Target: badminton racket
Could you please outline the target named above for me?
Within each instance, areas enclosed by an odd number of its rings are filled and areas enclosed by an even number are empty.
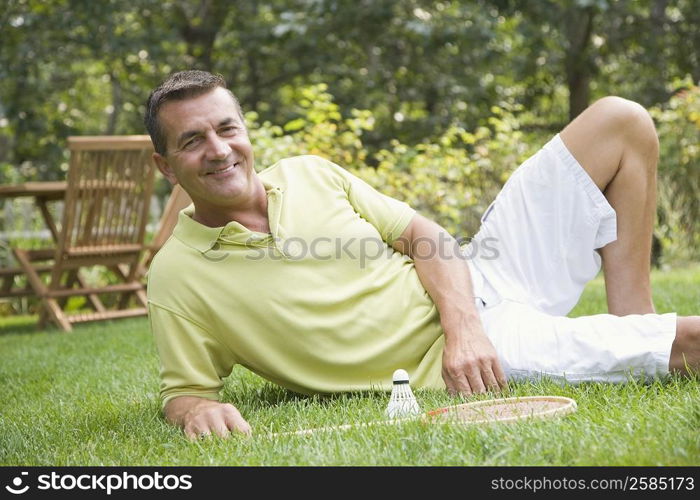
[[[269,434],[269,437],[276,437],[294,435],[308,435],[322,432],[341,431],[383,425],[394,425],[406,422],[417,421],[428,424],[448,424],[471,425],[486,424],[498,422],[508,423],[530,419],[544,419],[562,416],[575,412],[577,408],[576,402],[572,399],[560,396],[524,396],[489,400],[467,403],[435,409],[414,417],[330,426]]]

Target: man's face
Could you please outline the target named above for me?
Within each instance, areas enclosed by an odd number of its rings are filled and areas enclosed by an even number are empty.
[[[223,208],[235,208],[249,201],[254,189],[255,174],[252,147],[244,123],[232,98],[225,89],[217,87],[208,93],[189,99],[166,102],[159,111],[159,119],[166,136],[167,151],[165,155],[154,154],[160,170],[172,184],[179,183],[194,201],[196,211],[208,211]]]

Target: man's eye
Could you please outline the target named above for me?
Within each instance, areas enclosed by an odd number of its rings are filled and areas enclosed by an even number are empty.
[[[201,142],[201,138],[194,138],[189,141],[185,143],[182,149],[190,151],[196,148]]]
[[[228,126],[220,129],[219,132],[222,135],[228,135],[226,136],[234,135],[237,131],[237,127],[233,126]]]

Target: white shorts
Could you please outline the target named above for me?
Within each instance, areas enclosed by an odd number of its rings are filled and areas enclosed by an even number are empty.
[[[641,378],[667,375],[671,347],[676,331],[676,313],[621,316],[605,314],[576,318],[565,317],[578,301],[585,286],[600,271],[601,259],[596,250],[616,239],[616,214],[602,193],[557,135],[515,171],[483,216],[481,228],[465,251],[470,259],[475,293],[484,303],[481,315],[486,332],[498,352],[507,377],[518,379],[545,376],[567,382],[596,381],[622,382],[630,377]]]

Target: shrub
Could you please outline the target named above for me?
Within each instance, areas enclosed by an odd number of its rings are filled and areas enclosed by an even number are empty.
[[[656,233],[663,247],[663,261],[669,263],[700,259],[700,178],[700,87],[687,80],[675,83],[674,87],[686,87],[674,95],[665,105],[650,110],[657,124],[660,143],[660,159],[658,183],[658,223]]]
[[[369,110],[353,110],[350,117],[343,117],[324,83],[312,86],[289,90],[286,105],[297,110],[298,116],[282,126],[266,123],[258,124],[255,112],[247,115],[259,167],[263,168],[289,155],[317,154],[337,163],[364,179],[383,193],[406,202],[426,216],[435,220],[457,237],[470,237],[478,228],[480,216],[513,170],[544,143],[548,136],[524,136],[515,115],[523,110],[504,102],[491,108],[492,115],[485,125],[469,131],[457,125],[451,126],[435,140],[414,145],[391,141],[389,148],[372,151],[363,143],[363,133],[373,130],[374,118]],[[683,86],[684,90],[676,93],[667,104],[650,110],[657,123],[660,140],[659,192],[657,238],[663,248],[663,263],[674,263],[700,259],[700,160],[700,88],[688,80],[673,83],[675,88]]]
[[[525,143],[512,109],[506,105],[491,108],[493,114],[487,125],[470,132],[456,125],[450,127],[433,142],[409,146],[393,140],[390,148],[371,153],[362,142],[363,133],[372,129],[374,119],[371,112],[366,110],[353,110],[350,118],[343,118],[324,84],[300,89],[295,96],[300,115],[283,126],[276,126],[269,123],[257,124],[257,116],[252,112],[246,116],[251,132],[258,165],[263,168],[286,156],[302,154],[317,154],[337,163],[365,180],[383,193],[406,202],[426,216],[435,220],[456,236],[469,237],[478,229],[479,218],[511,172],[536,148]]]

